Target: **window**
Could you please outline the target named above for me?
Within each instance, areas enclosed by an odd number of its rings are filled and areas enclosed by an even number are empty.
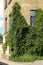
[[[36,11],[35,10],[31,10],[30,13],[30,23],[31,25],[35,25],[36,19],[35,15]]]
[[[9,26],[10,26],[12,18],[11,17],[11,13],[9,16]]]
[[[8,0],[8,4],[10,4],[12,0]]]
[[[7,0],[5,0],[5,10],[7,7]]]
[[[11,13],[9,16],[9,20],[11,23]]]
[[[8,22],[6,17],[5,20],[5,33],[8,32]]]

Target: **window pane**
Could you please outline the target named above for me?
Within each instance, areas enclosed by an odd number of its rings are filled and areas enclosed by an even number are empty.
[[[35,16],[36,11],[30,11],[30,16]]]
[[[31,9],[30,14],[30,23],[31,25],[35,25],[36,19],[35,20],[35,15],[36,11],[32,11]]]
[[[31,25],[35,25],[35,17],[33,16],[31,16],[30,19],[31,22],[30,23]]]

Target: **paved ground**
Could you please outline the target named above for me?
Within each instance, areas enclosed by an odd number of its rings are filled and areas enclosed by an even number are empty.
[[[8,65],[8,64],[1,62],[0,61],[0,65]]]
[[[6,60],[5,61],[4,59],[0,61],[3,62],[9,65],[43,65],[43,61],[36,61],[32,63],[30,62],[25,63],[27,62],[23,63],[19,62],[14,62]]]
[[[6,63],[8,65],[43,65],[43,60],[41,60],[33,62],[27,62],[21,63],[23,62],[13,62],[6,59],[3,59],[0,54],[0,62]],[[1,63],[0,65],[2,65]],[[4,64],[3,63],[3,65],[4,65]]]

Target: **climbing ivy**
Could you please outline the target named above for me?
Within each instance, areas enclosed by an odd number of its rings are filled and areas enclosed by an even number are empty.
[[[33,26],[27,24],[25,19],[21,12],[20,13],[21,9],[20,5],[16,2],[13,6],[12,8],[11,19],[12,19],[11,22],[9,32],[6,38],[6,42],[9,46],[10,50],[12,53],[12,55],[13,57],[18,56],[18,57],[25,54],[25,53],[34,55],[34,54],[39,56],[43,56],[43,11],[40,9],[36,11],[36,24],[37,25]]]

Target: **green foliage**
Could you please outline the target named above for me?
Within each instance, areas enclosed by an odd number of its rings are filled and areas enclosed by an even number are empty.
[[[36,40],[35,47],[37,52],[36,53],[37,55],[42,56],[43,56],[43,10],[40,9],[36,11],[36,22],[37,34],[38,36]]]
[[[21,14],[21,12],[20,12],[21,8],[20,5],[17,3],[14,4],[14,6],[12,7],[12,14],[11,14],[11,18],[12,20],[11,20],[11,25],[10,26],[9,32],[6,38],[6,42],[9,46],[11,52],[12,52],[12,56],[10,58],[15,61],[22,61],[23,58],[23,61],[33,61],[33,60],[36,60],[37,58],[39,59],[43,57],[36,57],[36,56],[43,56],[43,11],[40,9],[36,11],[36,25],[35,26],[28,26],[28,24],[26,23],[26,21],[23,15]],[[35,55],[34,57],[32,55]],[[33,54],[31,55],[31,54]],[[26,55],[25,55],[26,54]]]
[[[4,40],[3,39],[3,37],[0,33],[0,41]]]
[[[31,54],[35,54],[35,44],[37,37],[37,31],[35,27],[31,26],[30,25],[28,32],[26,36],[26,41],[27,53]]]
[[[5,42],[2,46],[3,52],[5,55],[5,51],[7,50],[7,44]]]
[[[9,44],[10,49],[12,53],[15,57],[16,54],[18,56],[24,54],[25,50],[25,45],[26,41],[25,43],[26,38],[25,40],[26,34],[27,32],[25,31],[28,31],[28,26],[24,17],[20,12],[21,8],[19,4],[17,3],[16,2],[12,8],[12,12],[11,16],[12,20],[9,31],[9,33],[6,39],[6,43]],[[21,52],[22,52],[22,53],[21,54]]]
[[[42,57],[30,54],[24,54],[23,56],[15,57],[12,56],[12,55],[8,58],[11,60],[17,62],[32,62],[36,60],[43,60],[43,55]]]
[[[26,38],[26,42],[28,45],[27,44],[28,48],[27,46],[28,50],[28,53],[33,54],[40,56],[43,56],[43,11],[40,9],[36,11],[36,25],[32,27],[31,25],[30,28],[30,29],[28,33]]]
[[[42,27],[43,29],[43,21],[42,23],[43,19],[43,10],[39,9],[36,11],[36,26],[39,31]]]

